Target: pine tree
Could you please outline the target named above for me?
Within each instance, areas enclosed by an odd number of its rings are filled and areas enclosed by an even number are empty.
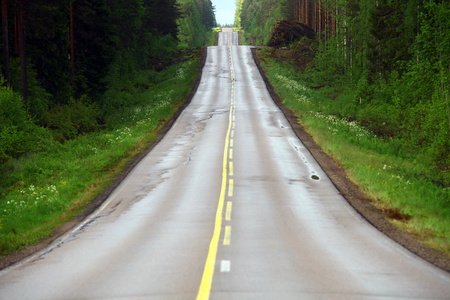
[[[37,74],[37,78],[44,89],[53,95],[54,101],[58,103],[63,103],[69,99],[71,94],[70,45],[69,32],[70,10],[70,0],[36,0],[29,3],[26,8],[27,18],[27,48],[29,60],[33,68]]]
[[[77,95],[87,93],[96,97],[102,94],[107,86],[104,79],[108,71],[108,69],[116,54],[117,48],[117,36],[114,30],[111,17],[111,13],[107,5],[106,0],[78,0],[74,2],[74,27],[75,56]]]

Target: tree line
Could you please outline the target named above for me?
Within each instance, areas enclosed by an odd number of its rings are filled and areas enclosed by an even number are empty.
[[[215,18],[212,3],[208,0],[46,0],[2,0],[2,21],[3,37],[2,44],[3,52],[2,67],[5,83],[21,93],[24,101],[32,113],[39,115],[46,105],[67,103],[71,97],[78,97],[86,93],[96,99],[103,93],[107,85],[106,78],[112,64],[125,60],[132,64],[132,68],[150,68],[148,56],[156,57],[165,55],[159,44],[176,45],[180,40],[185,41],[185,47],[198,46],[203,41],[193,42],[193,32],[186,32],[185,22],[200,24],[203,30],[214,26]]]
[[[269,39],[269,35],[276,20],[281,19],[289,19],[303,23],[311,27],[316,33],[324,47],[319,50],[323,52],[334,52],[336,63],[341,72],[351,71],[358,76],[366,71],[372,75],[372,79],[386,78],[393,72],[398,72],[402,76],[411,65],[431,66],[427,70],[439,75],[442,82],[448,80],[448,75],[450,58],[449,15],[450,4],[446,1],[426,0],[410,0],[406,1],[390,0],[371,1],[367,0],[283,0],[279,1],[267,0],[238,0],[237,20],[243,29],[256,37],[259,42],[265,43]]]
[[[216,27],[215,9],[210,0],[179,0],[181,12],[183,17],[179,21],[180,34],[178,36],[182,45],[188,46],[199,46],[204,45],[207,32],[211,30],[211,28]]]
[[[0,84],[0,163],[33,150],[37,137],[48,138],[45,129],[62,142],[77,135],[102,128],[108,113],[117,111],[117,107],[127,105],[126,100],[110,97],[119,94],[114,91],[148,88],[150,83],[158,80],[157,72],[176,62],[191,57],[191,49],[205,44],[207,34],[215,24],[214,8],[210,0],[2,0],[2,38],[0,42],[2,49]]]
[[[238,0],[236,22],[256,43],[264,44],[269,40],[271,30],[277,19],[288,19],[298,21],[311,27],[317,34],[315,57],[307,71],[315,86],[334,86],[336,90],[346,88],[347,97],[350,102],[344,104],[339,114],[348,118],[357,119],[382,135],[400,142],[398,147],[433,158],[433,165],[437,165],[445,174],[450,167],[450,100],[449,94],[450,82],[450,2],[438,0],[300,0]]]

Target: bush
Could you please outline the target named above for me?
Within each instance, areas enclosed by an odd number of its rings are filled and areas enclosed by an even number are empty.
[[[47,113],[46,118],[49,129],[50,128],[55,139],[61,142],[75,138],[77,135],[95,131],[99,129],[100,111],[96,103],[90,104],[85,96],[80,99],[71,99],[67,105],[58,106],[52,109]]]
[[[45,113],[48,109],[49,104],[51,101],[52,96],[42,87],[37,78],[37,74],[32,65],[28,63],[27,68],[28,90],[28,97],[27,102],[23,104],[25,109],[27,110],[32,119],[36,121],[38,125],[42,125],[46,122],[43,119]],[[12,90],[17,91],[21,91],[21,82],[20,63],[20,59],[11,59],[11,84]]]
[[[50,138],[48,132],[44,129],[39,127],[32,122],[29,113],[25,110],[21,96],[10,88],[0,87],[0,163],[5,163],[8,159],[20,156],[20,155],[30,151],[40,151],[45,144],[44,141]]]

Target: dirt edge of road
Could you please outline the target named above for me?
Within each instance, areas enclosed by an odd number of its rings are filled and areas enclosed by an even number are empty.
[[[307,148],[342,195],[354,209],[360,213],[365,219],[380,231],[416,255],[450,273],[450,256],[444,253],[423,245],[418,238],[399,229],[387,221],[387,218],[383,212],[372,204],[372,199],[363,193],[357,185],[349,179],[346,173],[333,158],[326,154],[316,143],[310,134],[306,132],[303,126],[299,124],[298,119],[293,111],[285,107],[279,97],[275,92],[266,75],[260,65],[260,61],[256,52],[257,48],[252,48],[252,55],[261,75],[262,76],[271,96],[276,104],[283,112],[298,137]]]
[[[5,256],[0,259],[0,270],[7,268],[24,259],[44,250],[51,244],[72,230],[91,215],[109,196],[119,185],[132,170],[161,140],[173,125],[187,105],[189,105],[199,86],[207,56],[207,48],[203,46],[201,58],[198,70],[198,75],[191,91],[182,107],[176,112],[172,118],[165,123],[159,131],[157,137],[142,151],[129,162],[121,173],[113,180],[112,184],[93,200],[83,213],[78,216],[73,220],[54,230],[53,234],[49,237],[40,241],[38,244],[30,246],[26,249],[15,252]]]

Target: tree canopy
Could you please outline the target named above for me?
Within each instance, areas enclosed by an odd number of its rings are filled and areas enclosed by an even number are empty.
[[[450,163],[450,2],[429,0],[291,0],[238,0],[237,25],[243,29],[247,38],[257,44],[266,44],[277,20],[286,19],[302,23],[310,27],[316,32],[317,45],[315,57],[309,66],[310,79],[315,81],[315,86],[331,86],[335,89],[345,87],[348,100],[354,98],[346,112],[340,111],[341,116],[348,113],[347,117],[360,120],[378,132],[391,138],[399,138],[401,146],[434,158],[434,163],[447,173]],[[295,52],[299,45],[295,44],[290,48]]]
[[[187,41],[187,46],[200,46],[204,40],[195,37],[203,35],[204,31],[196,32],[183,25],[187,22],[205,31],[210,30],[215,24],[214,8],[209,0],[49,0],[2,0],[3,22],[3,57],[1,65],[5,79],[11,78],[12,89],[22,91],[20,74],[28,66],[29,72],[24,77],[29,85],[27,89],[30,99],[26,106],[32,106],[34,102],[47,102],[42,99],[46,97],[50,105],[67,103],[71,97],[79,97],[84,94],[90,95],[95,100],[103,93],[107,85],[107,76],[113,64],[123,61],[134,64],[131,68],[151,68],[155,57],[169,53],[165,47],[176,47],[180,40]],[[20,37],[20,28],[24,28],[24,36]],[[153,59],[147,61],[149,54]]]

